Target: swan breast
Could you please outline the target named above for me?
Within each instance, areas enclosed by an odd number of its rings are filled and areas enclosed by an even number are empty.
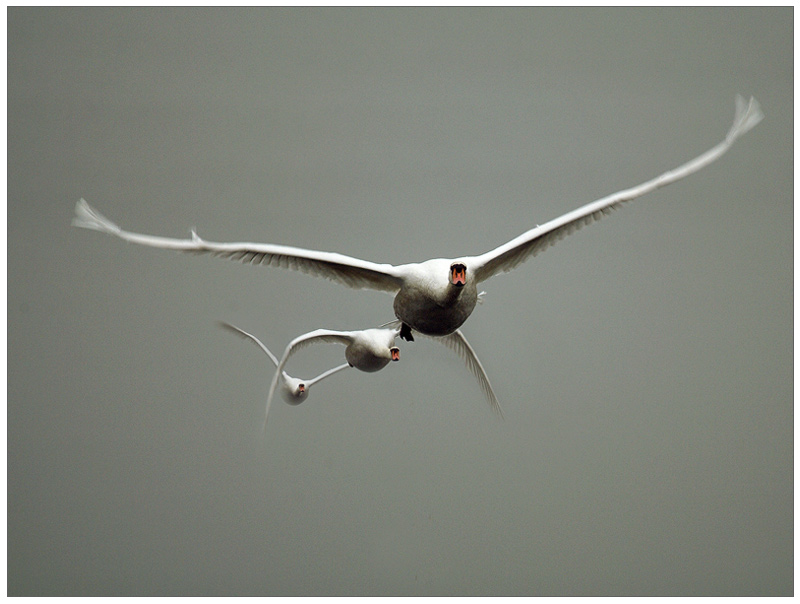
[[[465,263],[465,280],[464,284],[454,285],[450,279],[451,267],[455,261],[446,259],[436,259],[414,265],[407,265],[402,287],[394,298],[394,309],[396,317],[414,329],[426,335],[441,336],[451,334],[462,325],[470,315],[477,302],[477,281]]]

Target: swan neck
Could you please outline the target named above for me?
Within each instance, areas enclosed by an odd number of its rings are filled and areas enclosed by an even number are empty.
[[[456,301],[466,288],[466,286],[458,286],[448,282],[448,286],[445,291],[444,299],[443,301],[445,305],[449,305]]]

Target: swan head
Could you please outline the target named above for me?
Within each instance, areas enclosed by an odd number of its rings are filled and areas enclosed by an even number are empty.
[[[298,405],[305,401],[309,394],[309,390],[305,382],[296,378],[290,378],[287,382],[282,390],[283,397],[286,403],[290,405]]]
[[[460,262],[455,262],[451,264],[449,274],[449,280],[451,284],[460,288],[467,284],[467,269],[466,265]]]
[[[391,360],[394,361],[399,361],[400,357],[400,351],[398,347],[391,347],[390,350]]]

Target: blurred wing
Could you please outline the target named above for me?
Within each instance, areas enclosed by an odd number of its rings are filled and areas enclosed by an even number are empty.
[[[276,367],[278,366],[279,362],[273,353],[255,336],[231,324],[220,321],[220,326],[246,338],[248,338],[260,347],[268,356]]]
[[[401,287],[400,274],[393,265],[374,263],[335,253],[323,252],[279,245],[251,243],[217,243],[203,240],[193,230],[190,239],[177,239],[133,233],[125,231],[91,207],[85,200],[81,199],[76,205],[72,225],[110,234],[130,242],[146,246],[228,258],[246,263],[281,267],[332,280],[356,289],[372,289],[394,293]]]
[[[496,396],[486,373],[481,363],[473,349],[459,329],[454,332],[444,337],[435,337],[431,338],[443,344],[458,354],[465,362],[468,368],[477,379],[482,390],[491,407],[492,411],[502,418],[503,416],[499,401]]]
[[[306,383],[309,388],[313,385],[321,381],[327,377],[345,369],[351,368],[347,362],[341,365],[328,370],[319,375],[312,379],[307,381]]]
[[[554,245],[557,241],[617,209],[622,204],[662,187],[678,181],[703,168],[722,156],[738,138],[757,124],[764,117],[755,98],[751,98],[747,103],[742,97],[737,95],[736,100],[736,110],[734,122],[725,139],[707,152],[680,166],[640,185],[616,193],[586,205],[525,233],[505,244],[487,253],[469,259],[479,283],[499,273],[508,272],[524,261],[550,246]]]

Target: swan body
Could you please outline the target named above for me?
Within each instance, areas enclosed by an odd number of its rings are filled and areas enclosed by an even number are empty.
[[[350,368],[351,364],[345,363],[330,369],[312,379],[305,380],[300,378],[293,377],[282,370],[279,377],[278,389],[283,400],[290,405],[299,405],[308,398],[312,386],[329,376],[342,370]],[[224,322],[220,322],[221,326],[241,336],[248,338],[256,344],[270,359],[275,367],[278,367],[279,361],[271,351],[255,336],[231,324]]]
[[[365,372],[373,373],[382,369],[392,361],[398,361],[400,356],[399,348],[393,345],[401,329],[386,327],[354,331],[338,331],[323,329],[318,329],[300,336],[292,340],[285,349],[283,356],[277,364],[276,372],[271,383],[266,406],[264,425],[265,427],[271,402],[287,362],[292,355],[302,348],[315,343],[337,343],[345,345],[345,355],[348,365]]]
[[[597,200],[532,229],[494,249],[479,255],[452,259],[433,259],[425,262],[401,265],[379,264],[335,253],[317,251],[281,245],[252,243],[219,243],[203,240],[192,230],[190,239],[177,239],[146,235],[125,231],[92,208],[82,198],[77,204],[73,225],[101,231],[134,243],[152,247],[213,255],[249,263],[287,268],[330,279],[353,288],[383,291],[395,296],[393,305],[396,317],[403,322],[401,337],[412,340],[411,329],[432,336],[443,336],[454,333],[470,316],[477,300],[477,285],[495,275],[509,271],[566,236],[620,207],[624,203],[684,178],[713,162],[726,152],[738,138],[757,124],[764,117],[754,97],[747,101],[737,95],[734,122],[724,140],[706,152],[684,164],[644,183]]]
[[[423,334],[431,336],[443,336],[452,333],[462,325],[471,314],[478,300],[477,283],[473,278],[460,283],[454,283],[451,277],[451,266],[459,266],[459,262],[446,259],[433,259],[422,263],[403,266],[407,275],[404,281],[404,285],[396,294],[393,305],[395,316],[405,325]],[[405,339],[411,339],[404,333]]]

